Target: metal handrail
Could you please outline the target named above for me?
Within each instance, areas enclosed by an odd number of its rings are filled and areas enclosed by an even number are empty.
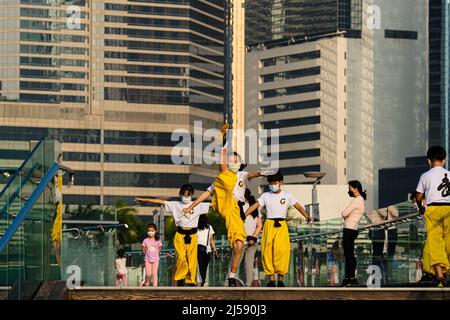
[[[364,231],[369,229],[373,229],[378,230],[383,229],[397,225],[402,223],[414,221],[420,219],[421,216],[419,212],[407,215],[391,220],[376,224],[369,224],[359,227],[357,231]],[[300,240],[304,240],[317,237],[324,237],[333,236],[337,234],[340,234],[344,231],[341,229],[339,230],[331,231],[314,233],[303,235],[294,236],[290,238],[290,242],[295,242]]]

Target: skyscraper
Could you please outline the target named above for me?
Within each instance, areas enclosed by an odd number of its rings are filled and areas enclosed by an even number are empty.
[[[5,0],[1,2],[2,36],[0,46],[1,100],[0,107],[0,138],[3,142],[36,139],[47,136],[63,141],[64,162],[76,171],[75,186],[65,191],[65,204],[112,204],[119,199],[131,201],[134,196],[176,196],[180,185],[188,182],[202,188],[209,184],[216,169],[199,165],[174,165],[171,159],[171,149],[179,142],[170,140],[172,132],[177,129],[188,129],[191,133],[194,120],[202,121],[205,128],[218,128],[223,123],[224,69],[224,0],[189,0],[121,1]]]
[[[429,30],[428,34],[429,38],[429,110],[430,114],[429,119],[429,145],[443,145],[448,151],[450,147],[449,142],[449,123],[450,119],[449,108],[449,92],[450,88],[449,73],[448,69],[450,64],[449,57],[450,40],[449,36],[450,32],[450,23],[449,18],[450,4],[445,0],[429,0]]]
[[[368,192],[367,209],[378,207],[379,169],[402,166],[405,158],[423,155],[426,150],[428,135],[427,81],[428,75],[427,23],[428,3],[421,0],[321,1],[303,1],[299,0],[294,7],[303,9],[320,10],[315,13],[295,15],[296,23],[280,23],[281,29],[274,29],[274,22],[261,22],[270,26],[268,35],[261,32],[248,33],[247,41],[253,36],[262,37],[267,41],[256,40],[252,47],[261,51],[259,60],[252,58],[255,53],[249,53],[246,68],[249,79],[255,80],[253,74],[260,75],[256,90],[246,90],[247,113],[251,119],[259,115],[259,126],[265,127],[264,122],[271,122],[278,126],[291,123],[290,139],[297,139],[310,132],[310,128],[301,124],[307,114],[316,117],[315,128],[320,134],[320,139],[310,143],[282,145],[283,136],[287,134],[286,129],[280,128],[280,162],[288,170],[295,171],[295,177],[291,177],[289,182],[298,182],[306,165],[315,165],[307,170],[328,171],[323,183],[341,183],[344,177],[349,180],[359,179]],[[308,61],[289,62],[295,46],[299,51],[295,54],[304,52],[299,48],[314,44],[321,49],[321,57]],[[275,10],[270,5],[281,4],[284,9],[288,2],[269,1],[265,6],[255,7],[260,17],[286,13],[286,9]],[[284,78],[288,75],[301,74],[308,67],[320,67],[320,73],[312,77],[303,77],[295,80]],[[313,98],[321,101],[314,107],[301,107],[311,93],[294,90],[314,90],[318,96]],[[264,62],[266,56],[281,61],[283,65],[267,66]],[[339,45],[322,39],[335,37],[343,38]],[[336,47],[343,51],[343,61],[339,61],[340,55],[334,53]],[[274,106],[272,114],[265,112],[266,106]],[[321,150],[314,153],[304,153],[311,148]],[[340,119],[344,124],[345,130],[339,130]],[[296,112],[290,104],[299,102]],[[320,87],[302,86],[316,84],[320,81]],[[296,32],[285,33],[291,26]],[[273,77],[278,81],[265,81]],[[342,101],[344,112],[338,105]],[[247,18],[251,9],[247,6]],[[273,38],[276,33],[281,39]],[[325,125],[324,119],[331,121]]]
[[[338,31],[347,31],[349,36],[358,37],[360,35],[362,20],[362,0],[248,0],[246,4],[246,40],[247,44],[252,45],[259,43],[294,37],[321,35]]]

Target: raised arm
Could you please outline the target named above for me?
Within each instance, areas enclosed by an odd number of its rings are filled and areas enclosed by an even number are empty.
[[[164,200],[155,198],[156,199],[144,198],[135,198],[134,200],[137,202],[149,203],[153,203],[163,205],[165,204],[165,202]]]
[[[219,162],[220,160],[219,167],[220,172],[226,172],[228,169],[228,165],[227,160],[228,162],[227,155],[227,148],[226,146],[221,149],[220,153]]]
[[[184,214],[186,214],[190,212],[199,204],[207,199],[211,194],[211,192],[207,190],[197,199],[192,203],[189,207],[185,208],[182,210]]]
[[[260,203],[256,202],[246,210],[245,215],[246,217],[251,214],[256,210],[258,209],[260,205],[258,204]]]
[[[306,220],[313,221],[313,215],[309,216],[305,209],[297,202],[298,203],[295,203],[294,207],[304,216]]]

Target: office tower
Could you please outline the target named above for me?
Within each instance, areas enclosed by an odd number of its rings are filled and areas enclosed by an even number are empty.
[[[345,184],[347,180],[346,169],[347,165],[346,154],[346,123],[347,113],[346,106],[347,96],[346,63],[347,39],[340,34],[330,37],[324,37],[320,40],[276,47],[270,49],[256,48],[247,53],[246,62],[246,104],[247,123],[250,128],[259,129],[279,129],[279,152],[280,168],[284,175],[286,183],[299,183],[305,180],[302,174],[309,171],[323,171],[328,172],[323,182],[337,184]],[[266,143],[273,146],[275,140],[269,139]]]
[[[327,172],[324,183],[340,183],[345,178],[349,180],[359,179],[368,192],[367,209],[378,207],[379,169],[402,166],[405,158],[423,155],[426,151],[428,136],[427,80],[428,76],[428,42],[427,25],[428,3],[418,0],[412,1],[406,0],[393,1],[374,0],[363,2],[360,7],[355,0],[350,2],[351,16],[357,16],[353,10],[356,6],[361,14],[359,36],[355,36],[357,28],[319,35],[314,32],[312,36],[300,36],[275,40],[267,36],[267,42],[255,44],[248,56],[252,57],[254,50],[261,50],[260,59],[247,58],[247,77],[255,79],[251,74],[259,73],[260,79],[256,90],[246,90],[247,121],[260,114],[259,127],[265,127],[264,122],[273,120],[277,126],[286,123],[295,123],[288,133],[295,139],[301,139],[302,135],[310,132],[306,126],[300,125],[307,112],[304,106],[302,111],[284,113],[280,108],[269,115],[260,108],[270,104],[264,91],[269,90],[269,94],[283,95],[296,91],[289,87],[296,85],[298,90],[312,90],[322,92],[325,84],[334,90],[331,96],[345,104],[345,113],[337,112],[339,105],[324,110],[324,97],[319,97],[321,104],[315,107],[316,125],[320,122],[322,127],[318,131],[322,136],[313,149],[320,149],[320,153],[285,153],[285,145],[280,151],[280,159],[288,171],[292,169],[297,177],[288,180],[296,183],[304,170],[314,171],[319,170]],[[315,75],[320,81],[320,87],[315,82],[285,81],[275,81],[270,85],[264,82],[264,77],[276,72],[278,80],[282,72],[316,66],[300,62],[286,64],[286,69],[269,68],[261,62],[266,57],[277,58],[285,63],[290,61],[289,55],[293,47],[309,45],[321,42],[320,75]],[[329,39],[344,36],[344,62],[336,60],[340,55],[330,55],[326,59],[323,52],[333,52],[335,44]],[[336,134],[338,127],[324,126],[322,122],[325,116],[343,120],[346,128],[342,134]],[[335,77],[325,77],[324,63],[331,65],[336,64],[337,82]],[[328,31],[327,25],[316,19],[316,26],[311,25],[307,28]],[[327,161],[324,151],[336,160],[332,166],[321,164]],[[289,102],[301,102],[304,98],[292,95]],[[293,150],[310,150],[303,145],[296,145]],[[334,139],[322,140],[325,130]],[[285,156],[293,157],[288,161],[282,160]],[[281,128],[281,138],[287,131]],[[310,85],[314,85],[301,88],[301,84]],[[282,101],[273,105],[285,105]],[[338,173],[338,168],[345,171]]]
[[[428,31],[429,41],[429,132],[429,146],[437,145],[441,145],[449,151],[449,87],[450,89],[449,76],[449,31],[450,25],[449,18],[450,4],[444,0],[429,0],[429,27]]]
[[[313,36],[333,33],[339,31],[346,31],[348,36],[359,37],[360,35],[362,20],[362,0],[248,0],[246,3],[246,41],[248,45],[253,45],[264,42],[295,37]]]
[[[223,122],[225,14],[223,0],[140,1],[116,1],[6,0],[1,3],[2,31],[0,69],[1,74],[0,135],[3,145],[13,141],[33,140],[46,136],[61,140],[66,164],[76,170],[75,186],[65,191],[65,204],[112,204],[120,198],[131,203],[134,196],[153,196],[176,197],[181,183],[193,183],[195,187],[205,188],[212,180],[217,168],[200,165],[174,165],[171,158],[172,147],[179,142],[171,139],[172,132],[177,129],[192,130],[193,121],[203,121],[203,128],[219,128]]]

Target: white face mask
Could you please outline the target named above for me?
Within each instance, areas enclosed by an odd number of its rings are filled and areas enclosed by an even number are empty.
[[[150,231],[148,232],[147,233],[149,237],[154,237],[156,233],[155,231]]]
[[[241,164],[239,163],[229,163],[228,165],[228,169],[234,173],[236,174],[240,168],[241,166]]]
[[[273,192],[278,192],[280,189],[280,185],[269,185],[270,190]]]
[[[182,196],[181,199],[184,204],[187,204],[191,202],[192,200],[191,196]]]

